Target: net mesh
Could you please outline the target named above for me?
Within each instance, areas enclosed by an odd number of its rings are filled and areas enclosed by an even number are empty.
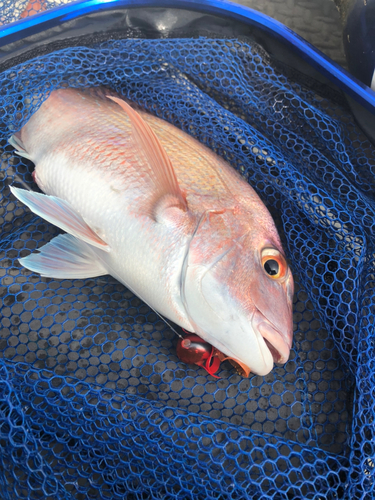
[[[280,71],[261,47],[250,41],[199,38],[166,40],[113,40],[90,47],[76,46],[30,60],[0,73],[1,192],[0,295],[1,299],[0,360],[0,481],[3,499],[263,499],[284,500],[297,499],[372,498],[374,475],[374,312],[375,262],[374,236],[375,150],[354,123],[340,94],[319,92]],[[182,364],[176,355],[177,336],[156,314],[111,276],[81,280],[59,280],[42,278],[21,267],[17,260],[40,248],[60,231],[32,213],[9,193],[11,184],[37,189],[32,180],[33,163],[17,156],[7,139],[36,111],[52,90],[67,86],[78,88],[104,86],[116,91],[197,138],[227,160],[256,189],[275,219],[294,272],[296,290],[294,301],[294,343],[288,363],[264,377],[240,378],[228,362],[221,364],[218,381],[196,366]]]

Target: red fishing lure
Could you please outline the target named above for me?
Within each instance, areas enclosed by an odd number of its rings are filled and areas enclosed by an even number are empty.
[[[176,349],[177,355],[181,361],[187,364],[195,364],[202,367],[213,377],[218,378],[215,374],[218,370],[220,365],[220,361],[216,354],[216,349],[197,335],[188,333],[184,338],[179,338]]]

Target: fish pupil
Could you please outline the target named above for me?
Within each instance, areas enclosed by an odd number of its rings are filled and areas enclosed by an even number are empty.
[[[267,260],[264,264],[264,268],[268,275],[273,276],[277,275],[279,272],[279,265],[277,261],[273,259],[269,259],[271,260]]]

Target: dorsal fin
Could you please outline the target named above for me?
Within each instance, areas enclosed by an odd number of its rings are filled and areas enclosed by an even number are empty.
[[[187,204],[186,199],[180,187],[172,164],[161,143],[151,128],[134,109],[121,99],[111,96],[106,96],[110,99],[115,102],[123,109],[130,119],[133,129],[134,137],[145,155],[150,167],[150,174],[159,192],[160,198],[166,195],[172,195],[178,202],[179,207],[184,210],[187,210]]]

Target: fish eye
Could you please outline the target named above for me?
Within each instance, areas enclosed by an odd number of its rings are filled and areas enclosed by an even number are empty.
[[[286,276],[288,267],[284,257],[277,249],[267,248],[262,251],[261,259],[261,263],[264,270],[268,277],[274,280],[280,280]]]
[[[263,265],[265,270],[268,275],[273,276],[278,275],[279,273],[279,266],[278,262],[274,259],[268,259],[270,260],[266,260]]]

